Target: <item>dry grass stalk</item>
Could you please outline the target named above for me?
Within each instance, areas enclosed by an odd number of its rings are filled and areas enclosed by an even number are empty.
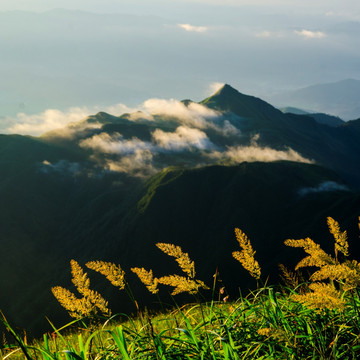
[[[250,241],[244,232],[237,228],[235,228],[235,232],[236,238],[242,250],[241,252],[237,251],[233,252],[232,254],[235,259],[240,262],[245,269],[250,273],[250,275],[256,279],[260,279],[261,273],[261,269],[259,263],[255,260],[254,256],[256,252],[252,248]]]
[[[107,308],[108,304],[106,300],[97,292],[90,289],[90,281],[87,275],[75,260],[71,260],[70,264],[71,264],[72,281],[76,287],[77,291],[84,297],[78,298],[71,292],[63,287],[57,286],[51,289],[53,294],[59,302],[69,313],[73,317],[78,318],[95,314],[100,312],[105,315],[110,315],[111,311]]]
[[[159,289],[158,288],[158,279],[154,278],[152,270],[147,271],[146,269],[142,268],[136,268],[131,268],[131,270],[138,276],[141,281],[147,288],[152,294],[154,294],[158,293]]]
[[[189,257],[188,253],[184,253],[181,248],[181,247],[173,245],[174,244],[161,243],[157,243],[156,246],[166,254],[170,256],[174,257],[177,262],[182,270],[184,272],[191,278],[195,278],[195,268],[194,261],[191,261]]]
[[[125,289],[125,272],[121,269],[120,265],[116,265],[110,262],[98,261],[92,261],[85,264],[88,268],[98,272],[105,276],[111,283],[113,285],[121,290]]]

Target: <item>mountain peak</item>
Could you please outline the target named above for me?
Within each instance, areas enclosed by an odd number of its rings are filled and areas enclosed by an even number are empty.
[[[228,84],[224,84],[213,96],[223,95],[226,96],[232,94],[239,94],[239,92],[234,88]]]
[[[247,118],[265,119],[272,122],[276,119],[281,120],[284,116],[281,112],[269,104],[259,98],[241,93],[228,84],[224,84],[215,94],[204,100],[200,103],[216,110],[225,111],[230,111],[239,116]]]

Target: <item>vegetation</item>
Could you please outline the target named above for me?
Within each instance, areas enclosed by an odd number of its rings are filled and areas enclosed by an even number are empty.
[[[174,286],[173,296],[185,290],[194,295],[197,302],[156,314],[138,309],[137,316],[125,318],[120,313],[109,318],[109,312],[101,295],[91,290],[89,277],[75,260],[71,262],[73,281],[82,298],[78,298],[67,290],[59,287],[52,289],[59,302],[77,319],[60,329],[54,329],[53,333],[44,335],[42,340],[30,343],[16,332],[2,314],[2,322],[15,341],[14,345],[6,343],[1,353],[4,359],[42,359],[47,360],[72,359],[256,359],[357,359],[360,354],[360,297],[358,289],[360,282],[360,264],[354,260],[349,260],[349,249],[346,231],[341,231],[339,224],[329,216],[328,227],[335,240],[334,255],[328,254],[310,238],[296,240],[290,239],[285,241],[286,246],[303,248],[308,255],[298,263],[294,272],[280,266],[285,284],[276,286],[262,285],[245,297],[241,296],[237,301],[229,301],[224,286],[219,286],[219,273],[214,274],[212,301],[201,302],[200,288],[207,289],[206,285],[195,278],[195,264],[179,246],[162,243],[156,245],[167,255],[174,257],[185,276],[171,275],[160,278],[154,277],[153,271],[140,268],[132,268],[150,292],[157,295],[158,284]],[[253,277],[261,283],[261,270],[250,241],[242,230],[236,229],[235,234],[242,251],[232,254]],[[124,272],[119,265],[97,261],[87,263],[87,267],[103,274],[110,282],[121,290],[128,287]],[[308,282],[300,282],[299,268],[318,268],[310,276]],[[99,315],[99,311],[108,316],[104,318]]]

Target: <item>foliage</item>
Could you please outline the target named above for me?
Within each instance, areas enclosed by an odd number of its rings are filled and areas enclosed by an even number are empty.
[[[38,340],[30,344],[18,334],[3,315],[2,322],[15,339],[16,345],[6,344],[1,355],[8,359],[50,360],[125,359],[235,359],[357,359],[360,355],[360,295],[358,289],[358,266],[356,262],[348,260],[349,252],[346,235],[335,220],[328,218],[329,229],[335,240],[335,256],[328,255],[312,239],[287,240],[286,245],[303,248],[308,255],[305,261],[301,260],[297,267],[312,266],[319,268],[310,277],[310,284],[299,284],[301,277],[282,266],[283,277],[292,288],[284,286],[261,286],[247,296],[231,302],[223,300],[191,304],[158,314],[151,314],[139,310],[137,315],[122,320],[116,316],[109,318],[99,328],[87,327],[85,319],[76,320],[51,334],[45,334],[42,341]],[[170,274],[177,282],[181,278],[195,282],[195,267],[188,254],[183,252],[181,248],[171,244],[159,244],[162,251],[175,258],[183,272],[193,277],[188,278]],[[72,261],[73,282],[84,297],[88,295],[90,283],[87,275],[76,262]],[[153,273],[142,268],[132,268],[142,282],[156,294],[158,282]],[[236,234],[244,244],[240,246],[250,254],[254,265],[254,251],[246,235],[239,230]],[[114,265],[97,263],[101,269],[115,269]],[[254,270],[245,261],[244,265],[253,277]],[[69,295],[75,303],[80,300]],[[215,296],[216,281],[215,277],[213,292]],[[219,299],[223,289],[219,289]]]
[[[338,223],[333,218],[328,217],[327,221],[329,230],[333,236],[335,241],[334,248],[334,257],[328,254],[317,244],[309,238],[297,240],[287,239],[284,244],[293,247],[302,247],[308,255],[297,264],[296,269],[303,267],[315,267],[320,268],[309,277],[312,282],[309,286],[310,292],[303,294],[294,294],[293,298],[298,301],[316,309],[332,309],[343,310],[346,305],[349,292],[357,289],[360,282],[360,264],[354,260],[351,261],[347,259],[349,255],[347,236],[346,231],[342,232]],[[340,261],[340,254],[343,258],[343,262]]]
[[[245,269],[250,273],[250,275],[256,279],[260,279],[261,273],[261,269],[259,263],[255,260],[254,256],[256,252],[252,248],[250,241],[244,232],[237,228],[235,228],[235,234],[241,248],[243,248],[241,252],[236,251],[232,253],[233,257],[240,262]]]

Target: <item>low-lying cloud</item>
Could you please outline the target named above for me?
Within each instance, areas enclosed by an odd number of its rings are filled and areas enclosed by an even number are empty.
[[[187,125],[194,126],[198,128],[203,129],[208,128],[212,124],[207,120],[215,119],[222,115],[214,110],[210,109],[203,105],[197,103],[191,102],[187,106],[183,103],[177,100],[173,99],[168,100],[162,99],[155,99],[150,99],[144,102],[143,106],[143,110],[148,113],[152,115],[157,115],[169,117],[178,119],[182,124]]]
[[[151,143],[140,140],[137,138],[128,139],[124,139],[122,135],[117,133],[110,135],[104,132],[99,134],[95,135],[90,138],[80,141],[79,145],[84,148],[92,149],[96,152],[107,154],[116,154],[121,155],[132,154],[136,152],[136,150],[153,150],[153,146]]]
[[[332,181],[326,181],[321,183],[317,186],[315,187],[306,187],[299,190],[298,192],[300,196],[304,196],[313,193],[325,192],[342,191],[350,191],[348,187],[342,184]]]
[[[89,115],[88,109],[84,108],[72,108],[65,112],[59,110],[53,109],[49,109],[39,114],[29,115],[22,113],[18,113],[16,119],[11,120],[14,124],[9,127],[6,132],[11,133],[31,135],[40,135],[46,132],[56,129],[64,127],[70,123],[77,122],[83,119]]]
[[[169,150],[173,150],[177,151],[182,150],[196,148],[200,150],[206,150],[214,148],[214,144],[212,143],[204,132],[197,129],[183,126],[179,126],[175,132],[166,132],[159,129],[155,130],[152,135],[154,140],[158,146],[164,149]]]
[[[80,174],[81,172],[81,167],[79,163],[77,162],[71,162],[67,160],[60,160],[54,163],[49,162],[48,160],[44,160],[40,165],[40,171],[44,173],[49,173],[53,172],[75,176]]]
[[[180,101],[173,99],[158,99],[154,98],[146,101],[142,104],[135,108],[130,108],[123,104],[118,104],[111,106],[101,108],[97,106],[91,108],[83,107],[71,108],[66,111],[62,111],[55,109],[50,109],[38,114],[29,115],[24,113],[20,113],[14,118],[7,118],[3,119],[3,127],[0,131],[4,133],[17,133],[15,134],[38,136],[56,130],[52,135],[62,137],[74,137],[76,132],[92,127],[99,128],[102,126],[100,123],[80,122],[88,117],[101,111],[117,116],[127,113],[130,121],[146,120],[149,121],[156,121],[156,116],[164,116],[182,125],[202,129],[211,128],[219,132],[224,134],[230,130],[233,134],[237,131],[235,127],[230,128],[229,122],[225,123],[222,114],[201,104],[190,102],[186,104]],[[224,84],[219,83],[212,83],[213,93]],[[226,125],[226,129],[222,128]]]
[[[142,149],[136,149],[132,154],[125,156],[115,160],[111,159],[107,159],[105,164],[105,169],[110,171],[115,172],[125,173],[131,176],[140,177],[147,177],[153,175],[158,171],[153,165],[152,161],[154,156],[151,151]]]
[[[32,114],[18,113],[15,118],[6,117],[3,122],[8,125],[3,129],[1,131],[8,134],[16,134],[38,136],[54,130],[58,130],[58,136],[70,136],[73,134],[73,130],[80,130],[73,128],[67,128],[68,125],[79,122],[87,117],[100,111],[101,110],[113,114],[119,115],[128,112],[134,111],[134,109],[130,108],[123,104],[116,104],[105,108],[96,106],[90,108],[88,107],[72,107],[65,111],[63,111],[56,109],[48,109],[38,114]],[[97,127],[93,124],[86,124],[86,127]]]
[[[290,148],[286,150],[277,150],[267,147],[262,147],[258,145],[254,144],[249,146],[236,146],[228,147],[226,151],[222,152],[215,152],[210,156],[223,160],[229,160],[235,163],[248,162],[254,162],[258,161],[263,162],[270,162],[283,160],[290,161],[306,163],[313,163],[313,161],[305,158],[302,155]]]

